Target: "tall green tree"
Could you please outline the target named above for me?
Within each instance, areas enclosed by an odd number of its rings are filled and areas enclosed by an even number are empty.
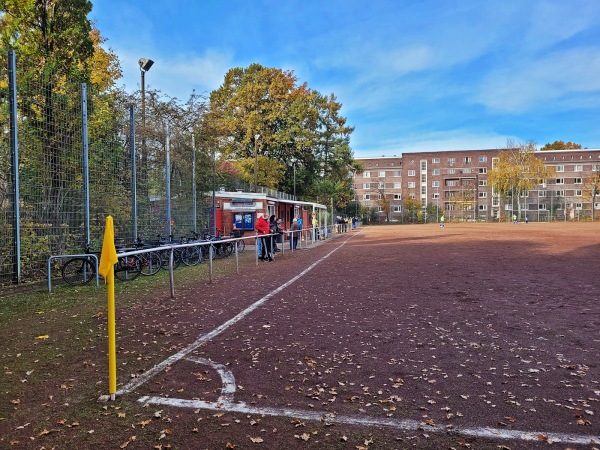
[[[39,144],[45,167],[39,168],[48,171],[48,180],[44,184],[46,202],[47,220],[55,229],[65,220],[61,210],[68,192],[66,183],[69,178],[64,176],[63,171],[67,170],[65,157],[76,146],[76,133],[66,125],[69,117],[78,109],[78,96],[72,90],[77,83],[90,81],[90,62],[94,55],[94,43],[91,35],[92,27],[87,17],[92,8],[91,2],[84,0],[0,0],[0,45],[3,58],[10,47],[14,49],[20,63],[17,71],[19,87],[31,90],[22,95],[23,100],[19,103],[21,115],[33,129],[38,130],[34,139]]]
[[[227,73],[223,84],[210,94],[210,111],[207,118],[216,134],[219,152],[225,159],[235,160],[240,174],[245,180],[253,180],[257,177],[260,184],[291,192],[295,170],[298,195],[328,195],[330,187],[321,191],[317,186],[326,186],[318,180],[335,172],[334,184],[347,178],[348,171],[347,166],[353,162],[348,140],[353,128],[345,125],[346,119],[339,114],[342,105],[332,96],[326,97],[311,89],[305,84],[299,85],[293,72],[264,67],[258,64],[253,64],[246,68],[234,68]]]

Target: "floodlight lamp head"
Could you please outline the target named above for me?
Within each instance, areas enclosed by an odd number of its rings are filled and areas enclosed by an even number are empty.
[[[154,61],[145,58],[141,58],[138,62],[141,70],[145,72],[146,72],[151,68],[154,63]]]

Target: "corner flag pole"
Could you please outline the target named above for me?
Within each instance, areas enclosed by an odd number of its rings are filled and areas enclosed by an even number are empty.
[[[107,216],[102,249],[99,266],[99,274],[104,277],[107,284],[108,310],[107,316],[108,322],[108,351],[109,373],[109,392],[111,400],[115,400],[116,386],[116,333],[114,283],[114,266],[118,261],[114,240],[114,229],[112,216]]]

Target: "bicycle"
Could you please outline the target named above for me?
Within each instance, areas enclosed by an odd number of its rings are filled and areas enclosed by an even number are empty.
[[[141,274],[145,276],[150,276],[154,275],[160,271],[163,263],[159,252],[155,251],[151,251],[149,252],[145,252],[138,255],[141,261]],[[139,236],[133,244],[136,248],[151,248],[151,246],[143,241]]]
[[[161,267],[164,271],[169,269],[171,248],[166,248],[163,250],[158,250],[162,263]],[[171,234],[168,239],[164,238],[160,234],[156,236],[158,240],[151,244],[157,247],[162,246],[167,246],[173,244],[178,244],[179,242],[173,240],[173,236]],[[176,269],[181,264],[182,260],[182,251],[178,248],[173,248],[173,269]]]
[[[193,266],[197,265],[201,263],[203,259],[202,250],[200,245],[190,246],[181,248],[181,259],[183,263],[187,266]],[[195,231],[191,231],[192,235],[191,237],[182,237],[181,242],[184,243],[192,243],[199,242],[198,235]]]
[[[87,256],[77,256],[66,261],[61,268],[61,276],[66,283],[73,286],[78,286],[85,285],[96,277],[96,267]],[[116,278],[122,281],[131,281],[138,277],[141,273],[141,259],[136,255],[118,257],[118,261],[114,267],[114,273]],[[100,252],[94,252],[90,250],[89,246],[86,246],[85,251],[86,254],[93,254],[100,255]]]

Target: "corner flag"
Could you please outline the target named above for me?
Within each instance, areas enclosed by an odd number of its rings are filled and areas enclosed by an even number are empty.
[[[109,273],[114,273],[114,266],[118,261],[114,240],[114,229],[112,216],[107,216],[102,248],[98,271],[101,276],[107,279]]]

